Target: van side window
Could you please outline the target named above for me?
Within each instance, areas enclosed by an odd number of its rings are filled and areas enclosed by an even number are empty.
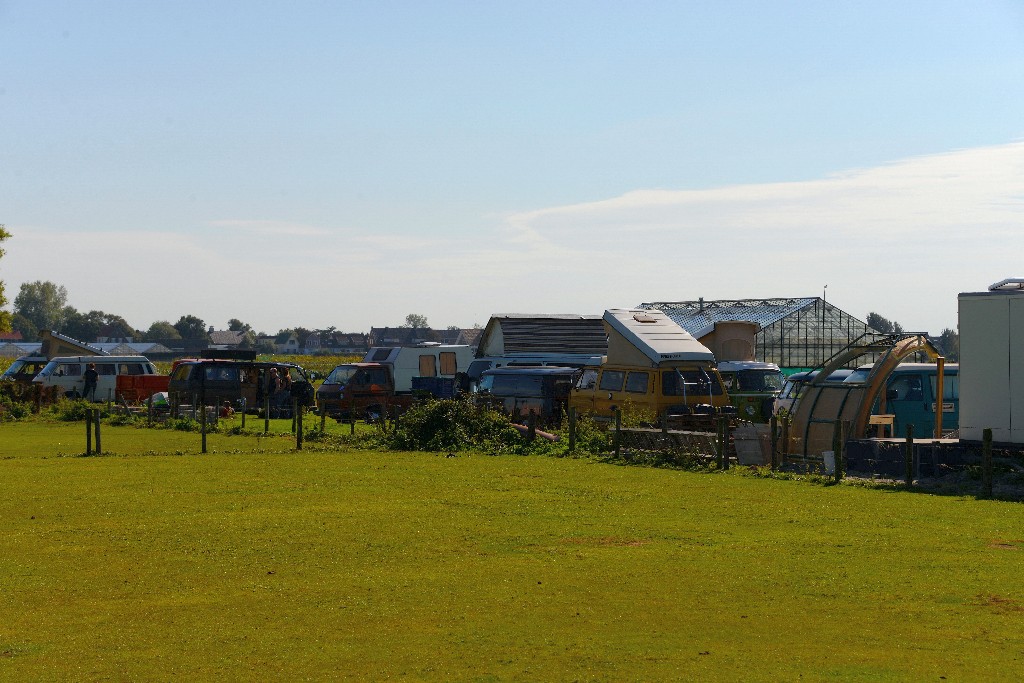
[[[82,376],[82,364],[62,364],[58,367],[57,376]]]
[[[419,355],[419,375],[422,377],[433,377],[437,375],[436,368],[436,360],[434,355]]]
[[[386,361],[392,352],[392,348],[388,347],[383,348],[379,348],[374,352],[373,356],[370,360],[373,362],[381,362]]]
[[[577,390],[588,390],[593,389],[596,383],[598,372],[596,369],[585,369],[582,373],[576,385]]]
[[[889,384],[889,390],[897,392],[893,400],[907,400],[920,401],[924,399],[923,394],[923,389],[920,375],[912,374],[900,376]]]
[[[609,391],[621,391],[622,389],[625,372],[612,370],[606,370],[602,372],[599,387],[600,390]]]
[[[110,363],[97,363],[96,368],[99,376],[108,376],[117,374],[117,368],[116,364]]]
[[[649,373],[645,372],[630,372],[627,377],[626,386],[626,391],[632,393],[646,393],[647,391],[649,379]]]
[[[386,370],[382,368],[378,368],[374,369],[370,369],[366,373],[367,384],[388,385],[388,375]]]
[[[457,372],[457,362],[455,352],[442,352],[439,354],[440,368],[440,374],[447,376],[455,375]]]
[[[959,388],[958,375],[945,375],[943,383],[943,401],[958,401],[959,397]],[[930,376],[931,394],[934,398],[936,394],[937,388],[937,376]]]
[[[139,375],[147,374],[144,365],[141,363],[128,363],[124,364],[121,364],[119,368],[118,374]]]

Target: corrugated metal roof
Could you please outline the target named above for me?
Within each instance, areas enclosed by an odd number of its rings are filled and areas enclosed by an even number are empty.
[[[819,297],[798,298],[751,299],[735,300],[663,302],[642,303],[637,308],[661,310],[667,316],[698,339],[713,331],[716,323],[724,321],[741,321],[758,323],[763,329],[804,308],[815,304]]]
[[[606,333],[600,316],[560,314],[545,315],[527,314],[498,314],[491,317],[488,328],[495,324],[500,324],[505,354],[520,353],[568,353],[594,355],[606,355],[608,347]],[[481,348],[485,345],[481,338]]]

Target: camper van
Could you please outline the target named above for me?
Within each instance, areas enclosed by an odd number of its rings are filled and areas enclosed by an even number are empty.
[[[454,378],[460,373],[466,373],[474,356],[472,349],[466,345],[446,345],[434,343],[425,343],[412,347],[371,347],[363,359],[363,363],[377,363],[388,366],[392,372],[394,383],[394,391],[399,394],[412,392],[413,377],[425,377]]]
[[[886,390],[876,401],[872,409],[872,414],[887,414],[893,416],[892,437],[904,436],[907,424],[913,424],[915,436],[924,437],[933,434],[935,429],[935,413],[939,403],[936,398],[937,390],[937,364],[908,362],[897,365],[886,381]],[[959,429],[959,364],[944,364],[943,397],[941,403],[943,432]],[[873,363],[860,366],[845,379],[845,383],[864,383],[873,368]]]
[[[545,366],[497,368],[485,371],[475,389],[474,396],[477,402],[493,406],[515,418],[532,412],[543,422],[552,422],[560,420],[567,407],[574,378],[581,371],[575,368],[549,365]]]
[[[757,361],[723,361],[718,363],[717,368],[725,385],[732,404],[737,410],[737,414],[743,419],[755,422],[767,422],[772,416],[776,397],[783,387],[784,375],[777,364]]]
[[[584,368],[572,392],[570,405],[583,413],[593,414],[597,419],[609,419],[617,409],[634,407],[648,412],[678,414],[720,409],[729,405],[729,398],[715,364],[712,352],[659,310],[608,309],[603,318],[608,335],[608,357],[604,366]]]
[[[66,397],[73,398],[84,397],[85,371],[90,364],[94,364],[98,375],[95,393],[91,398],[98,401],[115,400],[118,375],[154,375],[159,374],[153,364],[145,356],[70,356],[53,358],[43,367],[32,381],[46,387],[57,387]]]
[[[492,369],[506,367],[535,367],[550,366],[574,368],[582,368],[590,366],[599,366],[605,362],[606,356],[601,355],[566,353],[547,353],[541,352],[533,354],[523,354],[519,353],[502,356],[495,356],[477,357],[470,364],[467,371],[467,375],[470,382],[478,382],[485,371]]]
[[[36,376],[46,365],[50,360],[44,356],[38,355],[28,355],[17,358],[0,377],[0,380],[4,380],[16,382],[22,384],[31,385],[32,381]]]

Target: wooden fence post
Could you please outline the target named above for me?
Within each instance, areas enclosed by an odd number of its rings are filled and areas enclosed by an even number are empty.
[[[914,431],[914,424],[906,424],[906,438],[904,451],[905,467],[904,478],[905,484],[909,489],[913,484],[913,457],[914,441],[913,437]]]
[[[101,415],[101,410],[97,408],[95,411],[95,434],[96,454],[102,454],[100,421]]]
[[[270,400],[269,396],[264,396],[264,434],[269,433],[270,417]]]
[[[242,397],[241,410],[242,413],[241,418],[241,427],[244,431],[246,424],[247,402],[247,397]]]
[[[576,447],[577,429],[577,412],[575,407],[570,407],[568,413],[569,433],[568,437],[569,441],[568,448],[568,453],[573,453]]]
[[[982,467],[982,496],[990,499],[993,495],[993,472],[992,449],[992,430],[986,427],[983,432]]]
[[[620,456],[621,448],[621,412],[617,407],[613,407],[615,431],[614,436],[614,452],[617,459]]]
[[[295,405],[296,435],[296,446],[297,450],[301,451],[303,447],[303,414],[304,406],[300,405],[296,400]]]
[[[770,446],[771,470],[776,471],[778,463],[778,444],[777,442],[779,434],[778,429],[778,421],[777,417],[773,415],[770,419]]]
[[[201,415],[200,419],[201,435],[201,451],[203,454],[207,454],[207,410],[205,405],[205,401],[203,401],[204,405],[201,406]]]
[[[151,427],[153,420],[153,395],[151,392],[147,400],[147,426]]]
[[[723,465],[723,469],[728,470],[730,466],[729,459],[729,454],[728,450],[730,433],[730,425],[728,417],[722,416],[723,432],[722,445]]]
[[[93,420],[92,409],[87,409],[85,422],[86,430],[86,455],[92,455],[92,438]]]
[[[834,482],[839,483],[842,479],[843,475],[841,462],[843,442],[843,428],[842,421],[838,418],[834,421],[833,430],[833,439],[832,448],[833,446]]]

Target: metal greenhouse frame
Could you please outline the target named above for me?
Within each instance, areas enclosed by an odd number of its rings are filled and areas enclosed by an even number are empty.
[[[712,332],[716,323],[724,321],[742,321],[756,323],[761,327],[756,336],[756,353],[758,360],[775,363],[781,367],[793,369],[809,369],[819,367],[863,335],[875,331],[865,323],[819,297],[703,301],[659,302],[643,303],[638,308],[659,309],[698,339]]]

